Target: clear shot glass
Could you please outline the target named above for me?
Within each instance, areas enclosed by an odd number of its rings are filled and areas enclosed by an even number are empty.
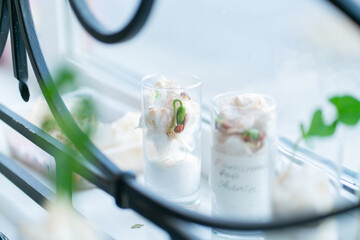
[[[144,162],[144,174],[145,184],[154,191],[160,195],[171,201],[187,207],[195,206],[199,204],[199,198],[198,193],[200,184],[201,160],[201,80],[194,75],[178,73],[166,73],[147,76],[142,79],[142,117]]]
[[[270,220],[272,216],[271,187],[272,177],[272,165],[277,152],[276,147],[276,106],[275,101],[272,97],[259,94],[245,94],[244,93],[226,93],[215,97],[212,102],[211,113],[211,129],[212,133],[211,151],[210,184],[212,195],[212,215],[224,217],[235,220],[248,221],[265,222]]]

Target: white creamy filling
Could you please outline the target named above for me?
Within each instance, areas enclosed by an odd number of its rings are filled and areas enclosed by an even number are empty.
[[[198,126],[200,119],[200,109],[199,105],[187,97],[182,95],[180,90],[170,90],[165,88],[179,89],[179,86],[174,82],[163,78],[156,83],[155,87],[159,88],[158,90],[148,89],[144,90],[144,116],[142,117],[144,132],[144,143],[146,147],[145,157],[149,159],[157,158],[160,161],[169,161],[170,160],[176,162],[182,157],[172,157],[174,152],[191,152],[195,150],[195,145],[196,139],[195,135],[198,130]],[[175,134],[175,136],[169,135],[168,132],[171,127],[174,120],[174,110],[173,103],[175,99],[180,99],[186,111],[187,120],[182,132]]]
[[[257,94],[243,94],[245,95],[233,96],[226,98],[219,103],[219,115],[225,120],[230,120],[231,122],[232,128],[239,130],[253,128],[262,129],[266,131],[268,127],[268,124],[276,121],[276,115],[274,110],[274,106],[266,102],[265,98],[261,95]]]
[[[269,166],[270,162],[265,152],[259,153],[248,157],[224,154],[213,149],[212,152],[212,164],[210,176],[210,184],[213,192],[212,201],[212,211],[213,215],[217,215],[244,220],[257,220],[261,221],[271,219],[271,213],[270,175]]]
[[[177,160],[175,162],[172,158],[162,159],[152,159],[145,162],[145,181],[147,185],[151,187],[154,191],[163,196],[174,198],[188,196],[195,193],[198,189],[200,178],[200,164],[198,159],[193,155],[182,152],[183,159],[181,161]]]
[[[249,156],[253,154],[248,144],[246,144],[238,135],[234,135],[232,136],[220,136],[225,138],[223,142],[219,142],[214,146],[218,152],[219,152],[230,155],[236,155],[240,157],[243,156]]]
[[[233,106],[237,108],[239,110],[264,110],[268,108],[269,108],[269,104],[268,104],[263,96],[259,94],[243,94],[241,95],[235,96],[231,96],[226,98],[221,101],[220,106],[223,108],[228,108],[229,106]]]

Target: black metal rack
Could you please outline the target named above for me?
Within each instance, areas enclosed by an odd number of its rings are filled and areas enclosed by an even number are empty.
[[[186,230],[188,225],[197,224],[212,227],[233,230],[265,230],[286,228],[317,221],[360,208],[360,204],[356,204],[339,209],[330,213],[303,218],[265,223],[255,223],[231,221],[227,219],[214,218],[187,210],[170,203],[155,195],[139,184],[131,172],[122,171],[100,151],[80,129],[75,122],[60,96],[52,79],[41,50],[30,10],[29,0],[0,0],[0,56],[4,49],[8,34],[10,31],[14,76],[19,82],[19,89],[22,97],[26,102],[29,98],[29,91],[27,85],[27,68],[26,55],[28,55],[34,72],[43,94],[59,126],[75,146],[78,152],[63,144],[13,112],[0,103],[0,119],[15,130],[55,158],[57,167],[56,176],[64,179],[68,179],[67,184],[71,184],[71,172],[61,171],[63,164],[72,164],[74,171],[113,197],[120,208],[130,208],[151,221],[169,233],[172,239],[196,239],[193,235]],[[104,43],[114,43],[123,42],[130,39],[140,31],[146,22],[154,5],[155,0],[142,0],[134,16],[126,26],[118,31],[112,32],[108,31],[94,18],[87,5],[85,0],[69,0],[70,5],[79,21],[91,36]],[[49,200],[54,193],[33,177],[12,160],[0,154],[0,172],[4,175],[38,204],[42,205],[45,200]],[[327,0],[351,18],[356,24],[360,25],[360,9],[359,5],[349,0]],[[67,192],[70,197],[71,192]]]

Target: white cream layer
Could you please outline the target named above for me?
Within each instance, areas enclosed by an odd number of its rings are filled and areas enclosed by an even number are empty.
[[[145,183],[153,189],[154,191],[163,196],[170,198],[186,197],[197,192],[199,186],[200,176],[200,162],[198,158],[191,154],[183,153],[183,159],[181,160],[178,159],[175,161],[171,159],[150,159],[147,161],[145,161]]]
[[[225,217],[241,220],[255,220],[260,221],[269,220],[271,216],[270,173],[269,168],[269,162],[266,154],[261,153],[246,157],[237,155],[230,155],[224,154],[213,149],[212,152],[212,160],[210,176],[210,183],[212,190],[212,214]]]

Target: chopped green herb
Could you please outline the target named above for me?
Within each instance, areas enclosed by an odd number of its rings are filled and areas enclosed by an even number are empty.
[[[248,138],[249,136],[250,140],[254,140],[255,141],[259,139],[260,131],[258,129],[252,128],[254,129],[249,129],[244,132],[243,135],[246,138]]]
[[[155,90],[155,99],[158,99],[160,94],[158,90]]]
[[[215,120],[216,123],[220,123],[224,120],[223,116],[222,116],[219,114],[218,114]]]

